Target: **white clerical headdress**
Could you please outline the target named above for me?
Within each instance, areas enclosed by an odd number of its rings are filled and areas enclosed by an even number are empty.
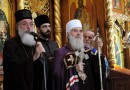
[[[82,25],[80,21],[81,20],[75,19],[71,20],[66,24],[66,32],[70,32],[70,30],[72,30],[74,28],[78,27],[82,28]]]

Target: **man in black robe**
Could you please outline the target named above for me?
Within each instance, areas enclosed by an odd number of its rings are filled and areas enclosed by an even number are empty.
[[[38,39],[41,43],[42,42],[43,47],[44,47],[46,52],[44,53],[43,57],[44,58],[40,60],[40,59],[35,61],[34,64],[34,90],[53,90],[52,83],[53,79],[52,81],[52,62],[54,58],[54,49],[55,51],[58,47],[58,46],[57,42],[54,41],[50,39],[51,33],[50,23],[49,19],[47,15],[41,15],[39,16],[38,16],[34,19],[37,29],[38,34],[40,38]]]
[[[101,36],[97,37],[96,33],[92,30],[87,30],[85,31],[83,37],[84,35],[84,45],[86,50],[90,49],[90,50],[94,51],[95,50],[100,49],[100,52],[102,59],[106,60],[105,61],[106,71],[102,71],[105,72],[102,76],[103,76],[103,81],[102,79],[103,83],[102,82],[103,85],[103,89],[105,90],[106,87],[105,86],[106,79],[109,73],[108,74],[109,70],[109,67],[108,62],[106,57],[102,52],[103,42],[101,38],[99,37]],[[94,82],[97,84],[94,84],[98,86],[97,90],[100,90],[101,86],[100,88],[100,83],[98,83]],[[100,74],[97,74],[99,75],[96,75],[98,78]],[[99,67],[99,65],[97,68],[98,71]],[[95,44],[94,40],[95,41],[97,42]],[[97,39],[99,40],[95,40],[96,39]],[[103,65],[102,67],[104,67]],[[103,70],[105,70],[104,68]]]
[[[86,50],[84,49],[83,36],[82,25],[80,21],[76,19],[69,21],[66,25],[66,29],[68,41],[68,43],[64,46],[63,47],[56,50],[55,54],[54,63],[53,61],[54,76],[55,80],[54,81],[55,90],[100,90],[100,77],[98,59],[98,54],[96,50]],[[104,58],[105,57],[101,56],[102,70],[103,76],[104,78],[105,69],[105,65]]]
[[[10,39],[5,42],[3,52],[3,66],[4,74],[3,89],[6,90],[33,90],[33,62],[39,58],[41,54],[41,53],[45,52],[45,50],[42,45],[41,42],[37,42],[35,41],[33,36],[29,33],[32,32],[34,32],[32,17],[31,15],[32,15],[30,11],[26,9],[24,9],[17,11],[15,14],[17,28],[17,32],[18,32],[16,36],[15,37]],[[36,48],[33,47],[37,46],[36,47]]]

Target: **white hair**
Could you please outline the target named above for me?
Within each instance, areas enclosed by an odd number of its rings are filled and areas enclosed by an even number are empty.
[[[33,36],[26,31],[22,30],[19,25],[18,28],[18,34],[20,37],[23,44],[29,46],[34,46],[36,43],[35,39],[34,41],[34,36]]]
[[[69,33],[68,39],[70,40],[68,41],[73,49],[76,50],[80,51],[81,50],[85,47],[84,46],[83,37],[82,36],[78,37],[74,37]]]

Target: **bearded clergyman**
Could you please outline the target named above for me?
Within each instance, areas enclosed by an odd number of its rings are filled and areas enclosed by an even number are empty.
[[[83,37],[83,33],[82,26],[81,22],[77,19],[72,19],[74,20],[70,20],[66,25],[66,33],[68,41],[66,45],[61,48],[60,48],[56,50],[54,59],[53,64],[53,68],[54,84],[55,90],[101,90],[100,88],[101,83],[100,82],[100,75],[99,68],[98,55],[97,51],[95,49],[93,50],[91,49],[85,50],[84,46]],[[104,81],[105,73],[105,65],[104,56],[101,56],[102,70],[102,78]]]
[[[33,65],[34,61],[38,60],[38,58],[40,58],[41,53],[45,52],[45,50],[41,43],[42,42],[37,42],[34,40],[34,36],[29,33],[34,32],[32,17],[31,11],[30,11],[26,9],[21,9],[23,10],[16,11],[15,15],[16,23],[17,35],[13,38],[10,39],[6,41],[4,45],[3,56],[3,63],[4,77],[3,86],[4,90],[33,90]]]

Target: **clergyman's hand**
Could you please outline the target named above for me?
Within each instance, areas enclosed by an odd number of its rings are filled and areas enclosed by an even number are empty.
[[[85,64],[81,62],[79,62],[76,66],[76,71],[79,72],[83,72],[84,68],[84,66]]]
[[[36,44],[36,48],[35,52],[33,56],[33,59],[34,61],[38,59],[43,52],[45,52],[45,50],[41,42],[37,42]]]
[[[93,44],[94,48],[98,49],[96,50],[100,49],[100,53],[102,53],[103,42],[101,38],[97,37],[95,37],[94,42],[94,46]]]

